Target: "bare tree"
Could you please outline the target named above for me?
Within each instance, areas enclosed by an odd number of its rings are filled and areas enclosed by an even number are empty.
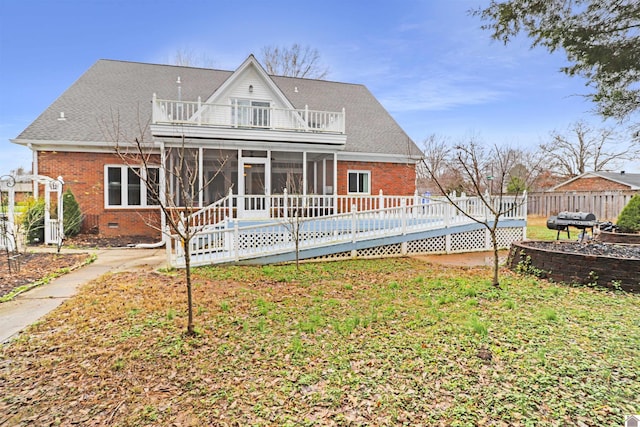
[[[493,249],[493,285],[499,288],[499,257],[497,235],[499,221],[505,216],[513,212],[525,202],[525,198],[520,188],[516,188],[513,194],[506,200],[504,191],[515,169],[519,169],[523,158],[522,151],[508,147],[500,147],[496,145],[486,148],[473,139],[468,142],[456,145],[449,154],[447,160],[449,167],[459,169],[465,181],[465,187],[469,189],[471,195],[477,197],[485,211],[486,215],[479,215],[476,207],[469,205],[447,192],[437,172],[430,163],[423,162],[423,166],[430,177],[449,202],[462,214],[477,223],[485,227],[489,232]],[[519,170],[518,175],[526,184],[532,181],[537,174],[540,164],[531,164],[526,167],[526,172]]]
[[[160,210],[167,224],[163,225],[146,218],[147,225],[162,231],[162,233],[177,236],[183,253],[185,265],[184,269],[187,294],[187,310],[188,314],[187,329],[187,335],[194,335],[191,255],[192,241],[202,228],[194,226],[191,220],[191,215],[199,209],[200,192],[204,191],[208,183],[212,182],[223,166],[219,167],[213,176],[200,186],[199,179],[200,173],[197,158],[197,152],[186,147],[184,136],[180,146],[166,149],[165,158],[173,157],[173,161],[168,165],[160,160],[158,154],[154,153],[153,144],[145,142],[142,136],[134,138],[133,143],[127,144],[116,143],[116,152],[137,176],[146,188],[147,196]],[[174,184],[171,191],[166,184],[171,180]]]
[[[424,155],[423,160],[429,170],[431,170],[444,190],[446,194],[453,192],[459,193],[465,191],[464,178],[458,169],[452,167],[450,162],[451,158],[450,153],[454,144],[447,137],[434,134],[432,134],[423,141],[423,151]],[[429,173],[422,167],[418,164],[418,176],[419,184],[421,188],[430,192],[441,192]]]
[[[323,79],[328,75],[329,69],[320,64],[320,55],[317,49],[307,46],[303,47],[295,42],[291,47],[265,46],[262,49],[262,63],[269,74],[292,77]]]
[[[300,250],[300,243],[302,230],[306,217],[306,201],[303,195],[303,177],[299,174],[295,173],[295,168],[292,166],[287,174],[286,185],[287,202],[281,223],[287,231],[295,246],[295,255],[296,269],[299,270]]]
[[[551,141],[540,145],[539,150],[546,156],[550,169],[562,176],[567,178],[577,176],[586,172],[594,172],[614,169],[622,161],[637,159],[640,154],[640,141],[632,139],[624,143],[620,142],[615,132],[609,128],[594,129],[582,120],[571,124],[566,134],[555,131],[551,132]]]
[[[187,48],[179,48],[175,53],[173,57],[169,62],[170,64],[178,66],[191,67],[195,67],[214,68],[214,61],[209,56],[204,53],[198,55],[193,49]]]

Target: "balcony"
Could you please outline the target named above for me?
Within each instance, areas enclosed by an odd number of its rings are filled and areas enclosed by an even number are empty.
[[[278,131],[332,135],[345,135],[345,113],[344,109],[340,112],[321,111],[308,109],[285,109],[272,107],[263,102],[235,101],[231,104],[218,104],[202,103],[199,97],[197,102],[157,99],[154,93],[153,101],[152,120],[152,125],[185,125],[203,127],[213,127],[229,129],[244,129],[264,131]]]

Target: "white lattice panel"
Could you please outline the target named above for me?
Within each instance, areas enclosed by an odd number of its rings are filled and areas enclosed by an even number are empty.
[[[283,243],[290,240],[288,233],[260,232],[258,233],[253,233],[241,234],[239,237],[239,248],[241,249],[270,246],[279,243]]]
[[[312,259],[317,260],[338,260],[351,258],[352,256],[350,251],[346,251],[344,252],[339,252],[334,254],[330,254],[314,258]]]
[[[435,237],[426,239],[411,241],[407,243],[407,254],[417,254],[437,252],[446,252],[446,240],[445,236],[439,236]]]
[[[401,254],[401,244],[397,244],[387,245],[361,249],[357,251],[357,257],[362,258],[376,258],[381,257],[396,256]]]
[[[485,248],[485,230],[481,229],[475,230],[451,235],[451,252],[462,252],[478,250]]]
[[[514,241],[519,241],[523,239],[523,228],[501,228],[497,230],[496,236],[498,248],[509,248]]]

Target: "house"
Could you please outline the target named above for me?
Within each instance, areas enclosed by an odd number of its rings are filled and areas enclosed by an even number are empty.
[[[73,192],[84,214],[101,235],[161,237],[158,228],[148,224],[159,224],[161,214],[156,201],[136,172],[141,172],[153,188],[164,188],[175,206],[184,206],[179,186],[184,185],[176,176],[164,173],[184,161],[183,168],[198,172],[191,193],[197,206],[205,207],[232,193],[237,199],[235,207],[238,218],[256,219],[269,217],[273,198],[286,192],[327,197],[341,195],[374,196],[382,192],[386,195],[412,195],[415,191],[415,166],[421,154],[419,149],[364,85],[269,75],[251,54],[235,71],[230,71],[107,60],[99,60],[11,142],[29,147],[33,152],[33,173],[42,176],[63,177],[65,186]],[[153,164],[145,170],[116,153],[116,147],[129,147],[136,139],[145,143]]]
[[[546,216],[555,215],[563,211],[580,211],[594,213],[599,220],[615,220],[624,207],[632,197],[640,191],[640,174],[621,172],[587,172],[562,182],[543,192],[528,193],[528,211],[530,215],[537,215]]]
[[[640,191],[640,174],[636,173],[627,173],[622,171],[620,172],[587,172],[558,184],[550,189],[549,191],[561,192],[568,191]]]

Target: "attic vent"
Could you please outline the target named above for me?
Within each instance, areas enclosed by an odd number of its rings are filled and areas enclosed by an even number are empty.
[[[65,114],[62,110],[60,113],[60,116],[58,118],[59,121],[65,121],[66,119]]]
[[[298,87],[296,87],[298,86],[294,87],[294,93],[298,93]]]

